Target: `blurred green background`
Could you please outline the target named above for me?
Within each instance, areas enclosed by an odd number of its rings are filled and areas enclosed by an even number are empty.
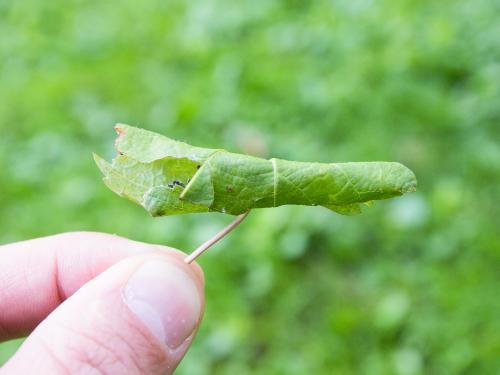
[[[287,207],[254,211],[242,226],[199,260],[206,273],[207,310],[200,333],[177,373],[182,374],[497,374],[500,369],[500,239],[499,231],[500,123],[500,3],[494,0],[458,1],[395,0],[287,1],[268,0],[126,1],[118,2],[25,0],[0,2],[0,244],[77,229],[110,232],[138,240],[167,244],[189,252],[232,219],[216,213],[152,219],[141,208],[112,194],[104,185],[90,155],[94,150],[110,159],[113,155],[114,123],[121,122],[150,129],[200,146],[223,147],[237,152],[307,161],[396,160],[413,168],[419,179],[419,192],[391,201],[379,202],[359,217],[343,217],[321,208]],[[0,345],[0,363],[8,359],[19,341]]]

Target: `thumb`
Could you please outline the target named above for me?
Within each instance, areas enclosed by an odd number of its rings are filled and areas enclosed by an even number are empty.
[[[125,374],[169,374],[173,372],[190,345],[201,318],[204,304],[202,274],[175,256],[153,254],[128,258],[118,263],[85,285],[62,304],[37,327],[10,361],[0,370],[2,374],[76,374],[82,373]]]

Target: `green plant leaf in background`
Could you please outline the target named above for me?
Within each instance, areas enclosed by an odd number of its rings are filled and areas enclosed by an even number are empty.
[[[298,205],[321,206],[342,214],[355,214],[361,212],[361,204],[368,204],[374,200],[390,198],[414,191],[417,183],[414,173],[400,163],[390,162],[327,163],[299,162],[276,159],[267,160],[247,155],[232,153],[224,150],[195,147],[140,128],[119,124],[115,128],[119,136],[115,144],[119,154],[111,164],[94,154],[97,165],[104,175],[104,182],[114,192],[141,205],[153,216],[159,216],[201,212],[218,212],[237,215],[255,208],[275,207],[290,204]]]

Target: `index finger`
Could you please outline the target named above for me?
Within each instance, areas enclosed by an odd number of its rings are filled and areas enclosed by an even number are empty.
[[[92,232],[73,232],[0,246],[0,341],[6,340],[27,335],[51,312],[84,284],[114,264],[127,257],[152,252],[158,252],[182,259],[186,254],[172,248],[133,241],[119,236]],[[201,283],[203,276],[200,267],[195,265],[191,268],[193,278]]]

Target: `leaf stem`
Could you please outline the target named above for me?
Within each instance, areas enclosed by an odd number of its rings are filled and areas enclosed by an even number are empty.
[[[184,259],[185,263],[189,264],[191,263],[204,252],[220,240],[229,233],[241,223],[248,215],[250,211],[247,212],[238,216],[234,221],[219,232],[214,236],[205,242],[196,249],[189,255]]]

